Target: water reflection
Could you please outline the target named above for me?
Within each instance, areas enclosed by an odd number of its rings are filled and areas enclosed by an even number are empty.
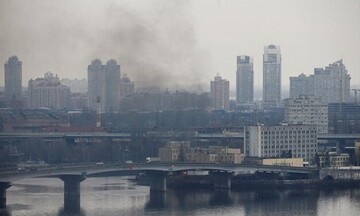
[[[0,216],[11,216],[12,214],[11,215],[11,210],[6,208],[7,209],[0,209]]]
[[[8,210],[0,211],[0,215],[24,215],[29,216],[34,215],[53,215],[62,216],[77,215],[81,216],[134,215],[237,215],[253,216],[258,215],[282,216],[289,215],[295,216],[299,215],[357,215],[360,210],[360,189],[344,190],[330,190],[326,191],[312,190],[294,190],[242,191],[218,190],[169,190],[165,192],[150,192],[149,187],[139,186],[125,178],[111,177],[107,178],[89,178],[81,184],[81,209],[72,211],[64,210],[63,190],[59,190],[63,182],[44,179],[29,180],[13,185],[8,194]],[[30,188],[37,185],[38,192]]]
[[[86,213],[84,209],[66,209],[63,207],[61,207],[58,211],[58,216],[86,216]]]

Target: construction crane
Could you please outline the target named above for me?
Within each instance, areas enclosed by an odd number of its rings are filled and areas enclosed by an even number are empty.
[[[357,88],[351,90],[354,91],[355,97],[355,105],[357,105],[357,92],[360,92],[360,89],[355,89]]]

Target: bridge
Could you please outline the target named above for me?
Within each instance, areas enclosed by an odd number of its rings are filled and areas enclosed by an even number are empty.
[[[0,140],[17,139],[39,138],[58,139],[66,139],[89,138],[125,138],[129,139],[133,136],[129,133],[118,133],[96,132],[68,132],[64,133],[60,132],[55,132],[33,133],[8,132],[7,132],[0,132]],[[195,133],[192,138],[199,139],[237,139],[244,140],[244,133],[225,133],[209,134]],[[318,134],[318,140],[353,140],[360,139],[360,134]],[[173,135],[165,133],[160,137],[167,138],[171,138]]]
[[[88,177],[92,177],[99,173],[145,172],[149,179],[150,185],[150,192],[164,192],[167,188],[166,184],[167,176],[184,171],[197,170],[202,170],[209,171],[209,176],[212,180],[214,188],[221,189],[231,189],[231,179],[234,174],[254,172],[265,172],[278,173],[283,176],[291,173],[298,174],[302,174],[314,177],[318,177],[318,169],[310,168],[261,165],[224,164],[205,163],[203,164],[177,163],[136,163],[134,164],[109,164],[55,165],[26,170],[8,170],[0,172],[0,208],[6,208],[6,190],[11,186],[11,182],[26,178],[39,177],[49,177],[60,178],[64,183],[64,210],[80,210],[80,183]]]

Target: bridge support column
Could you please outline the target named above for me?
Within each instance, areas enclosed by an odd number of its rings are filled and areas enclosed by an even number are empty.
[[[153,191],[162,192],[166,191],[167,187],[166,186],[166,178],[168,174],[166,171],[148,171],[146,173],[149,179],[150,185],[150,191]]]
[[[9,182],[0,182],[0,209],[6,208],[6,191],[10,186],[11,188],[11,183]]]
[[[62,175],[58,177],[64,182],[64,211],[67,212],[72,212],[77,213],[75,212],[80,212],[80,183],[84,180],[86,179],[86,175]]]
[[[232,173],[224,172],[222,172],[210,171],[209,174],[211,178],[213,183],[213,187],[216,189],[230,189],[231,187],[231,179],[233,175]]]

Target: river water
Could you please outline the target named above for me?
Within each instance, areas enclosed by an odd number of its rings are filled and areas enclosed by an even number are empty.
[[[249,192],[205,190],[169,190],[164,193],[150,195],[149,187],[139,186],[127,179],[132,177],[100,177],[98,178],[89,178],[81,183],[81,210],[80,215],[92,216],[119,215],[204,215],[238,215],[255,216],[259,215],[276,216],[290,216],[316,215],[337,216],[341,215],[350,216],[360,216],[360,189],[334,190],[329,191],[309,190],[296,190]],[[63,182],[55,178],[32,178],[14,182],[7,192],[8,209],[0,211],[0,215],[27,216],[52,215],[73,215],[63,211]]]

